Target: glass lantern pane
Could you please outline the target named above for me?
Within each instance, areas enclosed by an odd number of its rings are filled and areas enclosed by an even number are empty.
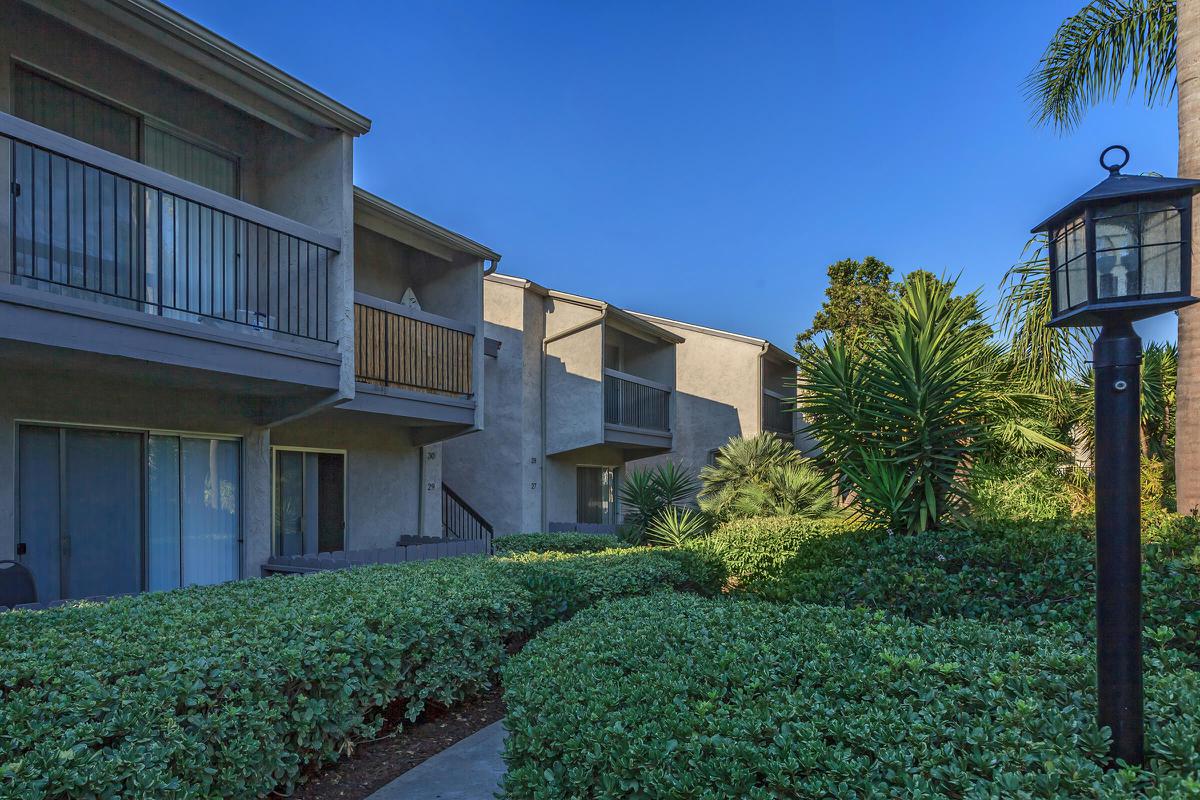
[[[1086,248],[1086,242],[1085,229],[1081,220],[1075,220],[1071,225],[1067,232],[1067,259],[1073,259],[1083,254]]]
[[[1068,293],[1069,301],[1066,307],[1074,307],[1087,301],[1087,257],[1082,255],[1068,263],[1067,267],[1068,283]]]
[[[1180,242],[1180,218],[1178,212],[1173,210],[1154,212],[1143,215],[1141,219],[1141,244],[1146,245],[1153,245],[1176,242]]]
[[[1139,219],[1138,215],[1130,215],[1097,220],[1095,224],[1096,247],[1097,251],[1114,249],[1135,247],[1138,243]]]
[[[1150,199],[1139,201],[1139,210],[1143,213],[1148,213],[1178,208],[1177,201],[1172,200]]]
[[[1180,259],[1181,247],[1177,244],[1144,247],[1141,254],[1142,268],[1142,294],[1156,294],[1180,291],[1180,276],[1181,270]]]
[[[1059,230],[1056,234],[1053,245],[1054,249],[1054,266],[1061,267],[1067,262],[1065,231]]]
[[[1140,282],[1138,272],[1138,248],[1123,249],[1097,252],[1096,257],[1097,283],[1097,299],[1137,296],[1140,290]]]
[[[1106,206],[1098,206],[1093,208],[1093,217],[1097,219],[1118,216],[1123,216],[1138,213],[1138,201],[1129,201]]]
[[[1056,315],[1059,311],[1070,307],[1070,304],[1067,291],[1067,270],[1065,266],[1054,271],[1054,277],[1056,296],[1053,310]]]

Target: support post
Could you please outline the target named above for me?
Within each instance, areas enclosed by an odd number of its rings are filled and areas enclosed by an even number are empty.
[[[1141,630],[1140,465],[1140,379],[1141,341],[1128,320],[1106,323],[1094,345],[1095,391],[1096,556],[1097,596],[1097,674],[1100,726],[1108,726],[1112,733],[1112,757],[1134,765],[1144,762],[1143,684]]]

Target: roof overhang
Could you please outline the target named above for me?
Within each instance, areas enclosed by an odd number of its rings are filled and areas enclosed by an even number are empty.
[[[616,323],[618,327],[643,338],[658,340],[677,345],[685,341],[684,337],[653,323],[642,315],[627,311],[610,303],[598,299],[551,289],[525,278],[510,275],[490,274],[484,280],[515,287],[530,291],[544,297],[571,303],[599,311],[605,321]]]
[[[156,0],[23,0],[29,4],[209,94],[296,135],[307,136],[304,125],[341,130],[352,135],[365,134],[371,127],[370,120]],[[285,114],[273,115],[265,112],[255,98],[280,108]]]
[[[500,261],[501,255],[487,247],[417,215],[361,188],[354,187],[355,224],[382,235],[450,261],[454,261],[456,254],[464,254],[496,264]]]
[[[795,365],[799,363],[795,356],[791,354],[767,340],[760,338],[658,316],[639,312],[628,312],[659,326],[675,327],[691,332],[742,342],[760,347],[765,357],[781,362]]]

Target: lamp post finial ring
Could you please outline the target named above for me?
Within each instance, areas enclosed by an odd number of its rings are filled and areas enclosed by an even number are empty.
[[[1129,150],[1122,145],[1113,145],[1104,149],[1101,154],[1099,159],[1101,166],[1108,170],[1111,176],[1120,174],[1120,170],[1128,163],[1130,156]],[[1118,164],[1110,164],[1106,162],[1106,157],[1112,151],[1120,151],[1123,155],[1123,160]]]

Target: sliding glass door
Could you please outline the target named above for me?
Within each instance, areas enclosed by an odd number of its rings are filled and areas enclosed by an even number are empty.
[[[278,448],[274,452],[274,552],[278,555],[304,555],[345,550],[345,453]]]
[[[239,577],[241,512],[240,447],[236,440],[130,431],[23,425],[18,430],[18,554],[34,574],[41,601],[108,595],[220,582]]]
[[[200,584],[219,583],[237,578],[241,517],[240,450],[237,441],[155,434],[149,437],[149,505],[148,585],[153,590]]]

